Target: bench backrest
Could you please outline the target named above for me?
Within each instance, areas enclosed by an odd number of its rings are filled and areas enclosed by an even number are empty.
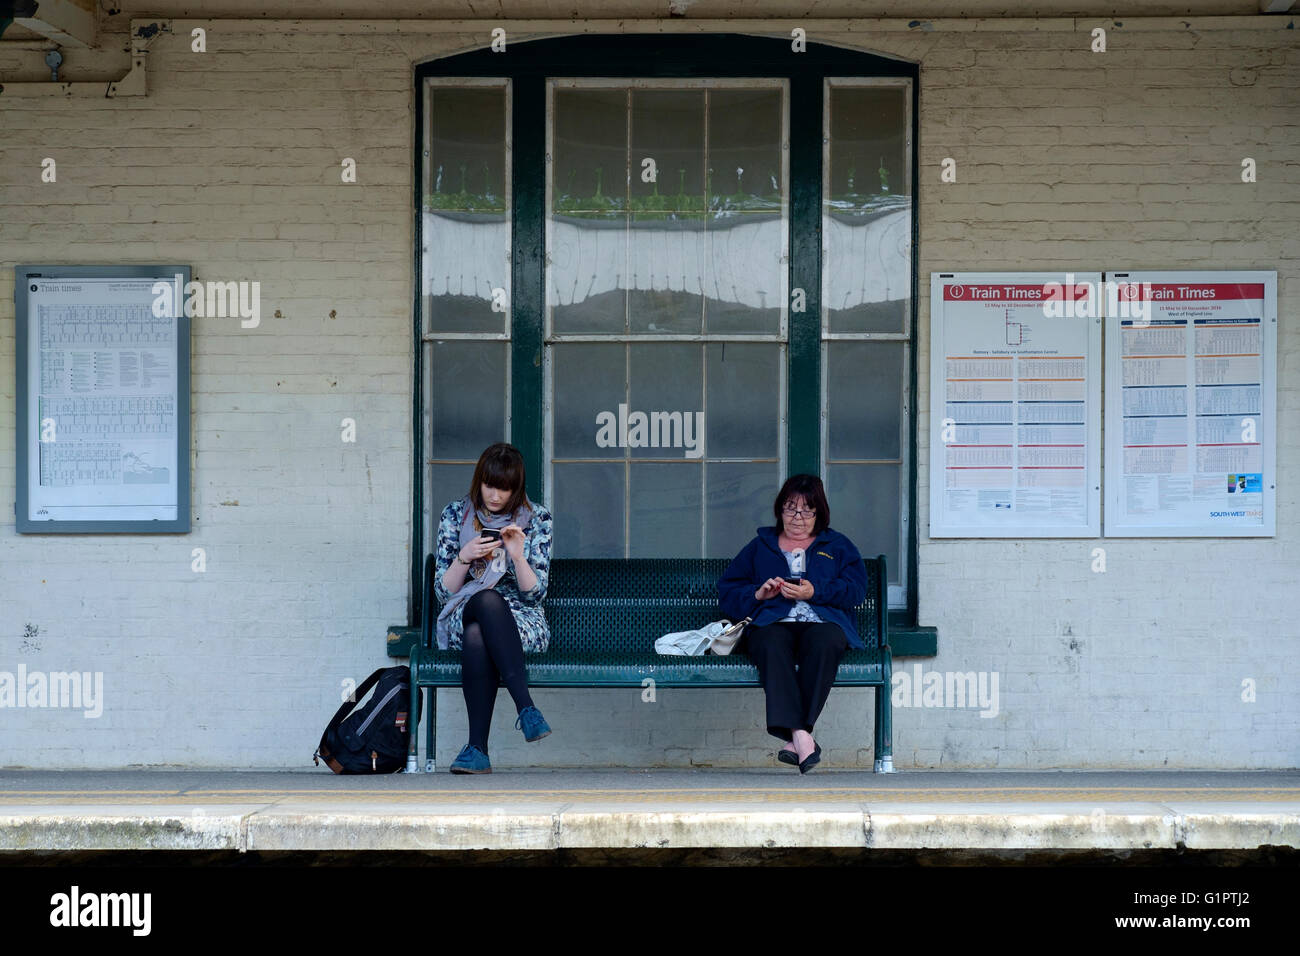
[[[648,640],[663,634],[697,628],[722,617],[717,598],[717,582],[729,564],[729,558],[556,558],[551,561],[547,596],[542,604],[551,630],[551,649],[571,651],[595,651],[612,654],[645,652]],[[886,594],[884,555],[863,560],[867,577],[867,596],[856,612],[859,635],[866,647],[878,647],[885,632]],[[437,617],[437,606],[430,587],[433,561],[431,555],[426,563],[425,622]],[[430,629],[425,625],[426,642]]]

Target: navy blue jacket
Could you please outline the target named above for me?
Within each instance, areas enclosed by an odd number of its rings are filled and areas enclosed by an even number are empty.
[[[851,647],[864,648],[855,626],[856,609],[865,599],[867,581],[862,559],[857,549],[845,535],[827,527],[806,550],[804,578],[813,585],[814,595],[808,602],[824,621],[838,624],[844,632]],[[757,534],[733,560],[718,583],[719,605],[724,615],[734,621],[753,615],[752,626],[761,626],[781,620],[788,615],[796,602],[778,595],[759,604],[753,596],[759,585],[770,578],[789,576],[789,566],[779,547],[776,527],[758,527]]]

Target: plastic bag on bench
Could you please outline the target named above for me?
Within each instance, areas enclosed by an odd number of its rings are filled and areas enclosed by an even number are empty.
[[[749,618],[736,624],[724,619],[707,625],[698,629],[666,634],[655,641],[655,649],[658,654],[666,656],[702,656],[711,649],[716,654],[730,654]]]

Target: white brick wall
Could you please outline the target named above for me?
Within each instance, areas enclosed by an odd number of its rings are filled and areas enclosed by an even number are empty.
[[[0,669],[104,671],[105,709],[96,721],[64,710],[0,710],[0,766],[87,768],[148,766],[304,768],[343,682],[383,665],[385,627],[405,619],[410,536],[411,62],[472,46],[477,37],[365,32],[268,32],[211,24],[204,56],[190,53],[187,35],[160,36],[149,52],[146,98],[0,98],[0,502],[14,500],[13,265],[19,262],[191,262],[197,279],[261,281],[262,327],[244,331],[236,320],[195,320],[193,349],[193,533],[187,536],[17,536],[8,503],[0,516]],[[922,662],[925,671],[997,671],[1000,713],[983,719],[975,709],[895,708],[895,754],[898,767],[1280,768],[1300,766],[1300,655],[1295,420],[1300,407],[1300,123],[1300,31],[1220,28],[1197,19],[1160,30],[1111,28],[1108,54],[1087,53],[1089,23],[1074,30],[883,32],[864,37],[864,47],[921,60],[921,258],[919,435],[928,433],[928,273],[973,269],[1248,268],[1279,271],[1278,532],[1274,540],[928,541],[926,442],[919,444],[920,623],[939,626],[940,656]],[[644,704],[637,690],[537,691],[555,735],[525,748],[502,693],[491,745],[495,765],[773,766],[760,690],[666,691]],[[827,766],[871,767],[871,691],[835,690],[818,727]],[[126,71],[125,24],[106,19],[101,49],[71,57],[64,78],[100,80]],[[445,766],[465,739],[460,692],[440,692],[438,760]],[[0,45],[0,83],[44,78],[41,51]],[[359,184],[338,183],[341,157],[357,159]],[[1238,183],[1241,157],[1259,162],[1259,184]],[[57,158],[59,183],[39,184],[42,157]],[[937,165],[956,158],[959,182],[940,186]],[[357,419],[356,445],[339,441],[341,418]],[[1108,572],[1093,574],[1090,550],[1105,546]],[[193,547],[207,549],[207,573],[189,570]],[[1256,702],[1240,700],[1244,678],[1256,681]]]

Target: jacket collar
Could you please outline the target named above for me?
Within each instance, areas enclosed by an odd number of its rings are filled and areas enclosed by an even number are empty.
[[[779,536],[775,526],[766,526],[757,528],[757,535],[771,550],[780,555]],[[829,526],[815,537],[813,541],[808,547],[809,551],[829,540]]]

